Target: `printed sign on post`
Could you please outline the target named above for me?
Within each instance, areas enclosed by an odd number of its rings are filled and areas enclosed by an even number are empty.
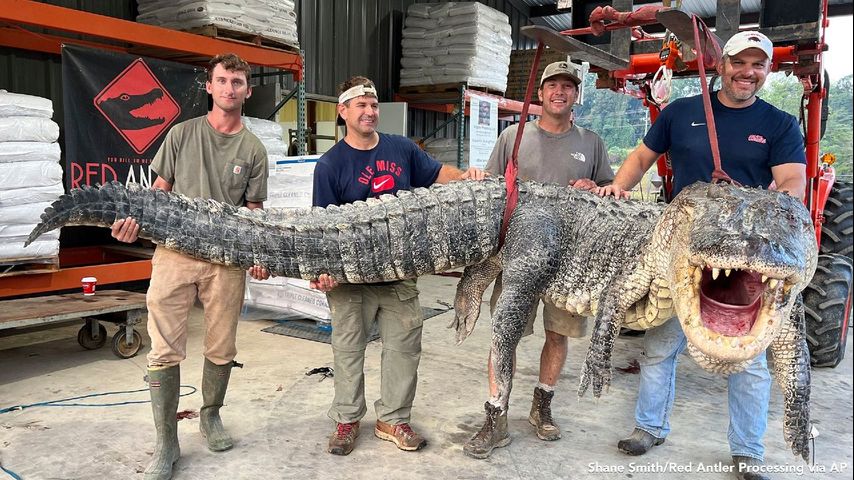
[[[497,139],[498,129],[498,104],[496,100],[484,96],[470,95],[469,134],[469,167],[485,168]]]

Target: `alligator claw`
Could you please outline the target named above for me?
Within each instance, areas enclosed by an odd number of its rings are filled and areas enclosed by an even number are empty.
[[[456,344],[459,345],[471,334],[475,326],[480,313],[480,302],[467,302],[461,300],[456,302],[455,309],[455,315],[447,327],[456,330],[455,337]]]
[[[610,367],[600,362],[595,362],[588,359],[583,366],[578,393],[579,397],[583,396],[591,385],[595,399],[600,397],[604,389],[606,392],[611,382],[611,371]]]

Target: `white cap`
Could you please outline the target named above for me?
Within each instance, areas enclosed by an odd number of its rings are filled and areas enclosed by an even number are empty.
[[[723,55],[730,56],[737,54],[749,48],[756,48],[762,50],[770,61],[773,57],[773,43],[762,33],[755,31],[743,31],[732,36],[725,44],[722,51]]]
[[[81,279],[81,282],[92,283],[97,282],[97,281],[96,277],[85,277]]]

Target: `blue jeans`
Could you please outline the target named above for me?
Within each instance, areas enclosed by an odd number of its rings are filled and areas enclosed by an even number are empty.
[[[675,393],[676,368],[679,354],[686,348],[687,340],[677,319],[673,318],[661,326],[647,331],[644,340],[644,354],[641,363],[639,394],[635,413],[636,427],[658,438],[665,438],[670,431],[670,419]],[[751,457],[763,460],[764,452],[763,438],[766,430],[771,381],[765,354],[761,354],[752,361],[745,370],[728,376],[728,391],[729,423],[728,438],[732,455]]]

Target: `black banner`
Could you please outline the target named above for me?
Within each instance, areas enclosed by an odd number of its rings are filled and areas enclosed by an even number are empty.
[[[63,95],[65,118],[66,188],[72,188],[117,180],[124,184],[135,182],[149,187],[156,177],[149,167],[169,128],[176,123],[205,114],[207,110],[207,94],[204,88],[204,69],[183,64],[64,44],[62,51]]]

